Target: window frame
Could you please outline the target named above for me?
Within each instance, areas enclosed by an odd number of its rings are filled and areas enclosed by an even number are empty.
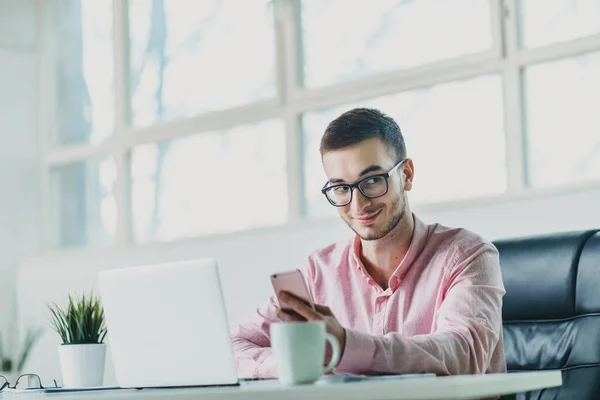
[[[301,0],[272,0],[275,35],[277,89],[275,98],[237,107],[137,128],[131,125],[128,64],[129,45],[127,5],[125,1],[113,0],[113,38],[115,90],[115,130],[110,137],[98,145],[82,144],[55,146],[51,144],[56,124],[53,113],[55,86],[52,68],[56,46],[51,35],[45,35],[49,2],[40,3],[38,23],[40,99],[39,103],[41,168],[40,173],[43,238],[42,249],[57,249],[57,219],[52,210],[52,169],[59,166],[112,155],[116,166],[117,180],[114,189],[118,212],[114,245],[119,247],[137,245],[133,240],[132,229],[129,166],[131,149],[137,145],[177,139],[188,135],[225,129],[242,124],[273,118],[282,118],[285,127],[288,186],[288,224],[293,225],[312,219],[305,216],[303,162],[304,158],[301,119],[303,113],[446,82],[496,73],[502,77],[506,143],[507,191],[501,195],[425,205],[419,205],[421,210],[447,210],[556,193],[567,193],[581,188],[600,188],[600,181],[596,181],[546,188],[531,188],[527,178],[527,159],[523,70],[530,65],[572,57],[600,50],[600,34],[530,49],[520,46],[518,12],[519,0],[488,0],[491,12],[492,48],[488,51],[407,69],[381,73],[321,88],[308,89],[302,86]]]

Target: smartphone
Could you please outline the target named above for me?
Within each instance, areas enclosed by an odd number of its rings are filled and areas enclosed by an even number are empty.
[[[291,271],[276,273],[271,275],[271,281],[277,297],[280,291],[285,291],[297,297],[302,300],[314,310],[315,310],[314,302],[309,292],[304,279],[300,270],[296,269]],[[281,309],[285,311],[291,311],[291,309],[285,305],[285,303],[280,300],[279,301]]]

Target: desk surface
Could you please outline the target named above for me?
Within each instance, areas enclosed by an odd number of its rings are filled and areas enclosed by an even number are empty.
[[[469,399],[502,395],[558,386],[562,385],[562,376],[560,371],[542,371],[521,373],[453,376],[444,377],[409,378],[394,380],[370,381],[339,383],[319,383],[311,385],[284,387],[275,381],[245,383],[238,387],[192,388],[174,389],[123,389],[119,390],[44,394],[36,393],[3,394],[2,399],[16,398],[22,400],[31,400],[43,398],[79,399],[92,400],[117,400],[122,399],[145,400],[163,399],[176,400],[207,399],[215,400],[228,399],[254,400],[289,399],[298,399],[309,398],[317,400],[349,399],[398,400],[406,400]]]

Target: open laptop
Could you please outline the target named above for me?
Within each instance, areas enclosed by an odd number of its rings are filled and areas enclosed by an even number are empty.
[[[168,263],[99,272],[99,285],[105,312],[109,344],[118,385],[123,388],[171,387],[190,386],[239,385],[217,263],[212,259],[199,259],[184,262]]]

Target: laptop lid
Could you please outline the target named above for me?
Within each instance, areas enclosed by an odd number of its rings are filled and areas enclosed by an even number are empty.
[[[182,262],[151,265],[99,272],[99,286],[105,311],[108,333],[107,337],[113,361],[117,383],[122,387],[157,387],[237,384],[238,379],[218,269],[216,261],[211,259],[200,259]]]

